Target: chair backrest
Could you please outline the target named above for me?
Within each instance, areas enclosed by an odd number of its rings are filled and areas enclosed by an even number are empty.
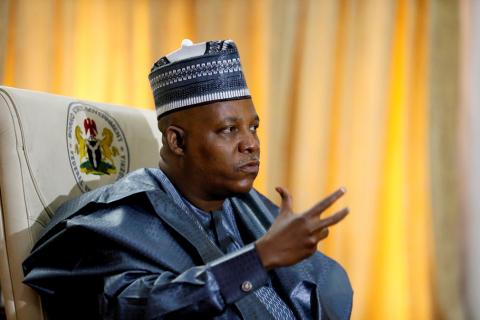
[[[40,231],[48,222],[61,203],[86,191],[115,181],[130,171],[143,167],[158,167],[161,139],[154,112],[100,103],[89,102],[62,96],[0,86],[0,282],[5,304],[7,319],[26,319],[30,320],[43,319],[42,308],[38,297],[33,290],[23,284],[22,263],[30,251],[38,236]]]

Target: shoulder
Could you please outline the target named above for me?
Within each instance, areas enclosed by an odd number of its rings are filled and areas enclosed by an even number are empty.
[[[91,202],[102,203],[110,203],[141,192],[158,189],[159,185],[156,178],[156,171],[160,169],[143,168],[134,171],[112,184],[106,185],[84,194],[79,197],[66,202],[58,211],[66,210],[63,208],[69,208],[69,210],[79,209],[84,205]]]
[[[155,177],[155,169],[142,168],[130,173],[121,179],[112,184],[106,185],[84,194],[68,201],[61,206],[55,214],[60,217],[65,214],[78,211],[90,203],[112,203],[139,193],[140,193],[161,188]]]
[[[143,168],[132,172],[121,179],[112,184],[103,186],[66,202],[59,207],[52,219],[40,235],[39,242],[54,230],[60,223],[81,213],[98,211],[106,207],[110,208],[114,208],[115,206],[128,204],[130,199],[137,199],[142,193],[154,190],[160,190],[161,188],[156,178],[156,169]]]
[[[165,223],[153,206],[147,194],[152,191],[159,196],[157,201],[168,201],[160,195],[164,194],[154,175],[154,171],[150,169],[144,169],[133,172],[122,179],[111,185],[105,186],[83,195],[64,204],[44,230],[32,249],[30,256],[24,265],[28,267],[40,257],[53,253],[66,252],[79,255],[86,250],[77,247],[86,247],[86,240],[95,242],[98,250],[104,250],[107,246],[111,245],[123,252],[134,252],[158,263],[168,264],[169,262],[159,255],[157,248],[173,248],[177,255],[182,251],[176,235]]]

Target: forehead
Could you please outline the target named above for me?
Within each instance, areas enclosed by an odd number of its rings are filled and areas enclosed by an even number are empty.
[[[249,122],[258,119],[258,117],[255,108],[251,99],[242,99],[240,100],[233,100],[217,102],[210,104],[192,108],[190,114],[186,114],[192,124],[213,125],[227,121],[232,121],[232,120]]]

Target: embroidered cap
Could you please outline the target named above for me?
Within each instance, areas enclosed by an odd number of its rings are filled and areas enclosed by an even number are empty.
[[[190,40],[184,39],[181,48],[159,59],[153,66],[149,75],[150,84],[153,91],[157,115],[158,118],[171,111],[190,106],[220,101],[250,98],[250,94],[242,70],[238,51],[235,44],[232,40],[212,41],[194,44]]]

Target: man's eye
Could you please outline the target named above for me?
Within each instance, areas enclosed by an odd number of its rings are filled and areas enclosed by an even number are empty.
[[[232,133],[237,131],[237,128],[234,126],[229,126],[225,127],[222,131],[224,133]]]
[[[255,132],[256,132],[259,126],[260,125],[254,125],[250,127],[250,131]]]

